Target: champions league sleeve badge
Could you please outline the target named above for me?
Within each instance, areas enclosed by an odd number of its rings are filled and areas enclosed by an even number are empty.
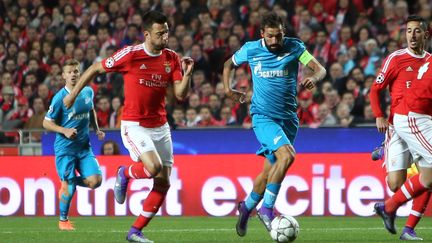
[[[112,68],[114,65],[115,61],[113,57],[108,57],[110,58],[106,59],[105,64],[106,67],[108,68]]]

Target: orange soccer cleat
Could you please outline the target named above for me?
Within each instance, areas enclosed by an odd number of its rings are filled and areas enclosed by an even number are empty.
[[[59,229],[63,231],[71,231],[75,230],[74,226],[72,222],[68,220],[64,221],[59,221]]]

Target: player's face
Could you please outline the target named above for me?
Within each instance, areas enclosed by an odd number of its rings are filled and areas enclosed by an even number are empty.
[[[428,37],[428,32],[423,30],[421,27],[421,23],[417,21],[411,21],[407,23],[406,36],[406,37],[408,44],[409,49],[410,49],[416,52],[420,52],[423,51],[425,42]]]
[[[279,25],[279,28],[277,28],[265,27],[264,30],[261,30],[261,34],[264,39],[265,43],[266,46],[269,51],[275,53],[279,52],[282,48],[284,32],[283,31],[283,27]]]
[[[63,68],[62,76],[66,83],[66,85],[74,87],[78,80],[80,76],[79,66],[69,65],[68,65],[64,67]]]
[[[150,31],[145,31],[144,33],[146,40],[149,40],[151,45],[154,49],[155,51],[159,51],[167,47],[168,39],[168,34],[169,30],[168,25],[167,23],[162,24],[154,23]]]

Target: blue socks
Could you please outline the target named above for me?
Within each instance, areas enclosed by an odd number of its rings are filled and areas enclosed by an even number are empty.
[[[60,217],[60,221],[64,221],[68,220],[68,215],[71,202],[72,199],[76,189],[76,185],[74,180],[69,180],[66,188],[62,188],[61,191],[59,201]]]
[[[275,202],[281,186],[281,184],[270,183],[268,184],[267,184],[264,196],[263,206],[267,208],[274,208]]]
[[[249,195],[245,201],[245,205],[248,211],[250,211],[256,207],[263,197],[263,196],[253,191],[249,194]]]

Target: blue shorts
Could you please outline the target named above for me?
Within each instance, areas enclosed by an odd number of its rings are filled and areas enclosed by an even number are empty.
[[[89,150],[82,151],[74,155],[64,155],[56,156],[56,166],[57,172],[61,180],[64,181],[75,179],[77,176],[76,171],[80,174],[82,178],[86,178],[93,175],[100,175],[102,174],[97,160],[90,148]]]
[[[265,115],[259,114],[253,114],[252,119],[252,127],[259,142],[261,146],[256,153],[258,155],[265,156],[273,165],[276,161],[276,157],[274,153],[277,149],[286,144],[293,145],[298,129],[299,121],[297,117],[294,117],[291,119],[284,120],[272,118]]]

